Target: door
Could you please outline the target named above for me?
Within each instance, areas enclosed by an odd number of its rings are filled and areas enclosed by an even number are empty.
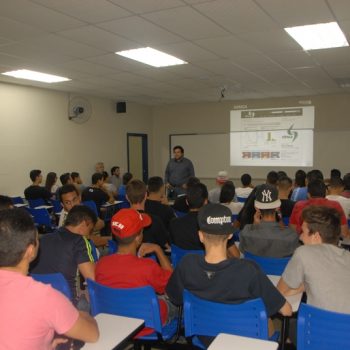
[[[148,180],[148,145],[147,134],[127,133],[127,143],[128,171],[133,174],[134,178],[143,180],[146,184]]]

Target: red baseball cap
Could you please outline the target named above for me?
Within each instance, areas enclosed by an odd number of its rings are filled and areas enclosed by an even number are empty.
[[[150,216],[144,213],[141,213],[134,209],[121,209],[112,217],[111,224],[111,233],[120,238],[126,238],[134,235],[141,231],[145,227],[149,226],[153,222]]]

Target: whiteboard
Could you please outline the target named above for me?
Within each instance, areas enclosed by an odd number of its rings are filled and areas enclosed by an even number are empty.
[[[242,166],[230,167],[230,150],[229,133],[223,133],[207,134],[204,133],[200,134],[177,134],[169,135],[170,145],[169,143],[170,151],[176,145],[180,145],[184,148],[185,156],[193,162],[196,176],[200,178],[216,178],[218,171],[224,170],[228,171],[231,177],[238,178],[245,172],[250,173],[253,178],[265,178],[268,171],[273,170],[285,170],[289,176],[294,177],[294,173],[299,167],[253,167]],[[350,171],[349,153],[350,145],[350,131],[315,131],[314,138],[314,169],[320,169],[327,178],[331,168],[339,168],[344,174]],[[306,172],[312,168],[303,168]]]

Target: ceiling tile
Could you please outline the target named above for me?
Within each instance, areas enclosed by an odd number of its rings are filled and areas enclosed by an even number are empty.
[[[258,52],[253,46],[245,42],[234,36],[227,36],[223,37],[202,39],[193,41],[200,46],[214,53],[218,56],[222,58],[230,58],[239,55],[257,54]]]
[[[339,77],[350,77],[350,62],[349,64],[339,65],[324,65],[324,69],[327,71],[329,75],[336,78]]]
[[[36,0],[31,0],[34,2],[67,15],[88,23],[96,23],[129,16],[130,12],[106,0]]]
[[[187,62],[192,62],[205,60],[209,60],[219,58],[218,56],[211,52],[202,48],[199,46],[190,42],[180,42],[175,44],[165,45],[161,45],[154,48],[156,48],[183,60]]]
[[[265,0],[255,0],[276,22],[280,23],[282,27],[286,27],[310,24],[329,22],[334,21],[334,17],[328,7],[324,0],[301,0],[287,1]]]
[[[301,50],[297,50],[299,51],[292,51],[278,52],[270,53],[269,56],[270,58],[278,63],[285,68],[289,68],[306,67],[315,66],[316,64],[312,57],[310,56],[309,52]]]
[[[309,53],[313,59],[317,62],[322,65],[339,64],[348,64],[350,61],[350,47],[342,47],[340,48],[327,49],[319,50],[315,50],[309,51]]]
[[[53,32],[66,29],[77,27],[85,23],[66,15],[37,4],[35,4],[26,0],[12,0],[10,1],[2,1],[1,10],[1,15],[12,19],[22,23]]]
[[[272,52],[282,52],[288,50],[300,50],[301,47],[282,29],[281,30],[269,31],[249,33],[241,33],[237,34],[237,37],[255,47],[256,49],[268,54]]]
[[[142,0],[109,0],[113,3],[119,5],[124,8],[136,14],[140,14],[172,8],[182,6],[185,4],[180,0],[146,0],[148,1]]]
[[[13,40],[24,40],[28,38],[37,36],[42,34],[41,30],[32,26],[16,21],[9,18],[0,17],[0,29],[1,37]]]
[[[332,10],[335,14],[336,18],[339,20],[350,20],[350,4],[348,0],[328,0],[328,2]]]
[[[143,15],[143,17],[164,28],[184,38],[192,40],[197,39],[213,37],[224,36],[230,34],[219,25],[202,15],[194,9],[189,7],[180,7],[174,9],[155,12],[149,14]]]
[[[251,32],[273,29],[279,28],[278,24],[255,4],[252,0],[217,0],[217,1],[196,5],[193,6],[200,12],[225,28],[232,33]]]
[[[53,53],[54,52],[63,53],[68,56],[79,58],[89,57],[94,56],[101,55],[107,52],[81,43],[80,43],[61,37],[55,34],[46,35],[34,38],[28,39],[26,42],[34,47],[46,48],[47,52]]]
[[[183,40],[181,38],[158,26],[144,19],[139,17],[134,16],[123,19],[98,24],[99,27],[138,43],[141,45],[148,45],[165,44],[178,42]]]
[[[75,29],[64,31],[59,32],[58,35],[68,38],[71,40],[79,42],[93,46],[101,49],[107,52],[113,52],[131,49],[138,45],[134,42],[116,35],[99,28],[89,25],[90,26],[85,26]]]

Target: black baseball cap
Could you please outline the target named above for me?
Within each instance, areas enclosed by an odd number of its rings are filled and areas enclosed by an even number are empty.
[[[229,234],[233,233],[235,229],[232,224],[232,215],[231,210],[227,207],[223,205],[219,204],[207,204],[200,209],[198,215],[198,223],[201,231],[206,233],[220,235],[225,234]]]
[[[275,209],[280,207],[281,206],[281,202],[279,198],[278,197],[278,191],[276,187],[272,185],[267,184],[263,184],[259,186],[258,186],[256,190],[256,198],[254,204],[256,208],[261,209]]]

